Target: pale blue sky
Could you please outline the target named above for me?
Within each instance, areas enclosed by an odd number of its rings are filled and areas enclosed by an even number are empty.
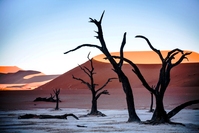
[[[91,57],[102,53],[99,50],[85,47],[75,52],[64,55],[63,53],[68,50],[72,49],[81,44],[88,43],[100,45],[98,41],[94,36],[96,35],[94,30],[98,30],[94,24],[88,22],[90,17],[99,19],[104,9],[106,11],[104,16],[102,25],[107,46],[111,52],[119,51],[120,46],[124,32],[127,32],[127,43],[125,47],[126,51],[150,50],[150,49],[145,41],[134,37],[137,35],[145,35],[157,49],[166,50],[177,48],[199,52],[199,0],[139,0],[136,1],[132,0],[0,0],[0,65],[6,65],[17,66],[26,70],[36,70],[41,71],[47,74],[61,74],[77,66],[77,65],[87,61],[87,55],[91,50]]]

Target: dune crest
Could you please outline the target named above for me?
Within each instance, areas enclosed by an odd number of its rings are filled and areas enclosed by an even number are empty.
[[[161,61],[158,55],[153,51],[125,51],[124,53],[124,57],[131,60],[132,61],[137,64],[161,64]],[[187,52],[192,52],[191,54],[187,56],[188,58],[188,60],[183,59],[182,63],[198,63],[199,61],[199,54],[195,52],[191,51],[184,51]],[[92,58],[94,59],[101,62],[108,63],[109,63],[109,61],[104,59],[104,54],[99,54],[101,55],[98,55]],[[165,51],[161,51],[161,52],[164,58],[165,57],[166,57],[168,52],[170,51],[167,50]],[[119,56],[121,54],[118,52],[112,52],[111,55]],[[172,61],[178,61],[176,60],[180,58],[180,54],[178,54],[177,56],[176,54],[176,58]],[[124,62],[125,64],[127,63],[125,62]]]
[[[46,75],[43,73],[36,73],[38,74],[34,74],[28,75],[22,78],[25,79],[30,79],[36,76]]]
[[[16,66],[0,66],[0,73],[14,73],[20,70],[22,70],[22,69]]]
[[[59,76],[60,75],[46,75],[43,73],[38,71],[28,70],[18,70],[18,68],[16,67],[1,67],[2,72],[4,72],[5,73],[0,73],[0,90],[32,90],[44,84],[45,84],[55,78]],[[5,69],[8,70],[7,68],[12,69],[10,70],[15,70],[18,72],[8,71],[4,71]],[[7,72],[9,73],[6,73]]]

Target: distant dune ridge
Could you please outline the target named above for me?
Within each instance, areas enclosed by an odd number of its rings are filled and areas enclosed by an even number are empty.
[[[22,69],[16,66],[0,66],[0,73],[14,73],[20,70],[22,70]]]
[[[124,52],[124,57],[131,60],[132,61],[137,64],[161,64],[161,61],[158,55],[153,51],[128,51]],[[186,52],[193,52],[188,56],[188,60],[183,60],[182,64],[183,63],[199,63],[199,54],[195,52],[191,51],[183,51]],[[109,63],[109,61],[108,60],[104,60],[105,55],[101,54],[94,57],[95,60],[104,62]],[[164,58],[165,57],[166,57],[168,52],[170,51],[161,51],[161,52]],[[110,54],[117,56],[121,55],[120,54],[119,52],[113,52]],[[177,56],[176,54],[176,58],[172,61],[175,61],[179,58],[180,54],[178,54]],[[126,63],[125,61],[124,63]]]
[[[26,90],[24,91],[0,91],[0,99],[1,103],[0,109],[24,109],[47,108],[54,108],[54,104],[38,103],[31,102],[37,97],[48,97],[51,92],[52,94],[53,89],[60,88],[61,90],[60,97],[62,102],[60,105],[61,108],[82,108],[86,109],[90,108],[91,96],[90,92],[86,85],[72,78],[72,75],[83,79],[89,82],[88,77],[78,66],[63,74],[46,81],[42,82],[34,82],[42,79],[46,77],[39,72],[33,71],[29,71],[29,75],[24,75],[16,82],[25,84],[0,84],[0,89],[5,88],[9,90]],[[199,54],[194,52],[188,57],[190,62],[186,61],[177,66],[172,69],[171,74],[171,81],[166,92],[164,100],[165,105],[165,109],[172,109],[178,105],[179,105],[190,100],[198,99],[199,95]],[[158,79],[161,63],[155,62],[156,58],[158,61],[158,55],[149,55],[153,52],[125,52],[125,57],[134,61],[138,66],[143,75],[150,86],[156,85]],[[121,83],[116,79],[111,81],[105,88],[110,92],[110,96],[104,96],[99,99],[99,109],[126,109],[125,96],[123,92]],[[128,64],[125,63],[122,67],[123,70],[128,77],[131,84],[134,96],[135,103],[136,109],[149,109],[150,103],[150,94],[143,86],[140,81],[135,75],[132,71],[132,67]],[[103,55],[99,55],[93,58],[93,63],[95,70],[96,74],[94,76],[95,83],[100,87],[106,82],[108,78],[113,77],[117,77],[116,73],[112,69],[112,65],[103,59]],[[91,62],[87,61],[81,65],[90,68],[90,63]],[[199,109],[199,104],[193,105],[189,108]],[[24,72],[16,72],[14,75],[22,74]],[[7,79],[6,82],[14,82]],[[29,83],[24,83],[23,81],[28,81]],[[86,54],[81,56],[87,56]],[[139,62],[142,61],[147,61],[145,62]],[[30,90],[32,91],[25,91]]]
[[[0,90],[4,90],[8,89],[13,90],[33,89],[35,88],[48,90],[53,88],[72,89],[82,89],[87,88],[85,85],[78,81],[73,79],[72,75],[79,77],[87,81],[89,80],[87,76],[78,66],[67,72],[61,75],[46,75],[38,71],[28,70],[23,70],[15,66],[0,66]],[[177,87],[192,87],[199,86],[199,54],[193,51],[192,54],[188,56],[188,60],[183,60],[183,62],[171,71],[171,79],[170,86]],[[151,85],[156,85],[158,79],[159,73],[161,66],[161,62],[158,56],[155,52],[151,51],[128,51],[124,53],[124,57],[128,58],[138,65],[143,75],[147,81]],[[104,56],[105,55],[101,54],[93,57],[93,61],[96,73],[94,79],[95,77],[95,83],[102,85],[106,82],[108,78],[113,77],[117,77],[116,73],[112,69],[112,65],[106,60],[104,60]],[[132,87],[136,87],[138,88],[143,87],[139,80],[132,71],[132,67],[128,64],[124,62],[124,64],[122,68],[128,77],[131,83]],[[117,80],[113,80],[112,82],[108,84],[107,88],[121,88],[121,84]],[[90,68],[90,62],[86,62],[81,65],[86,67]],[[168,51],[161,51],[164,57],[167,55]],[[113,52],[112,55],[119,55],[119,52]],[[175,58],[178,59],[179,55]]]
[[[38,71],[28,70],[24,70],[20,69],[17,67],[3,66],[5,67],[0,67],[1,68],[0,79],[0,90],[21,90],[34,89],[41,85],[46,83],[51,80],[59,76],[60,75],[46,75]]]
[[[188,87],[199,86],[199,54],[195,52],[192,52],[192,54],[188,56],[189,61],[185,60],[179,65],[174,68],[171,72],[171,79],[170,86],[177,87]],[[157,54],[152,51],[143,51],[141,52],[125,52],[124,55],[127,58],[132,60],[137,64],[147,81],[150,85],[156,85],[158,79],[159,73],[161,66],[159,58]],[[39,87],[38,89],[62,88],[65,89],[76,89],[87,88],[86,86],[78,81],[74,80],[72,77],[72,75],[79,77],[88,81],[89,80],[86,74],[77,66],[77,67],[63,74],[50,82]],[[117,77],[117,76],[113,70],[112,72],[112,65],[102,58],[104,58],[104,55],[102,54],[93,58],[93,62],[96,74],[95,75],[95,82],[100,85],[99,86],[103,84],[108,78],[113,77]],[[135,87],[142,87],[142,84],[132,71],[132,67],[129,65],[125,63],[122,68],[126,74],[128,76],[132,86]],[[119,80],[114,80],[106,87],[109,88],[121,88],[121,84],[117,81]],[[81,65],[86,67],[90,68],[90,64],[88,61],[84,63]],[[162,51],[164,57],[166,55],[168,51]],[[115,52],[111,54],[114,55],[119,55],[119,52]]]

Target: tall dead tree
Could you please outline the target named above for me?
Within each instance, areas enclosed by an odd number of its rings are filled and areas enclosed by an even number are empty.
[[[58,110],[59,108],[59,104],[60,98],[59,100],[60,89],[54,89],[53,91],[56,97],[56,105],[55,110]]]
[[[91,68],[90,69],[87,67],[83,67],[79,65],[79,66],[84,73],[86,73],[90,80],[90,82],[86,82],[84,79],[75,77],[76,76],[72,75],[74,77],[72,78],[80,81],[88,87],[92,94],[92,104],[90,113],[87,115],[100,115],[104,116],[104,114],[103,114],[99,111],[98,110],[97,105],[97,101],[102,94],[109,95],[110,95],[108,91],[107,90],[103,90],[106,85],[110,82],[113,80],[111,79],[118,79],[116,78],[109,78],[104,85],[97,89],[96,90],[96,86],[97,86],[99,85],[95,83],[94,74],[97,74],[94,71],[93,60],[89,58],[90,52],[87,57],[90,63]]]
[[[82,47],[93,47],[99,49],[107,58],[112,65],[113,67],[114,73],[115,71],[118,76],[119,80],[122,84],[123,90],[126,96],[126,100],[128,111],[129,116],[128,121],[129,122],[140,122],[140,119],[136,113],[135,109],[134,100],[132,89],[129,81],[128,78],[122,70],[123,60],[123,58],[120,59],[119,63],[116,62],[116,61],[111,55],[108,49],[107,48],[103,35],[102,26],[101,27],[103,17],[105,11],[104,11],[101,16],[100,20],[98,21],[95,19],[90,18],[90,22],[95,24],[97,26],[98,30],[99,31],[95,31],[97,34],[97,36],[95,36],[99,41],[101,45],[102,46],[100,46],[93,44],[84,44],[80,45],[77,47],[64,53],[65,54],[70,53],[68,52],[76,51],[76,50],[81,48]],[[123,57],[123,49],[126,43],[126,33],[124,33],[123,40],[120,49],[120,56]]]
[[[170,119],[173,116],[182,109],[192,104],[195,104],[199,102],[199,100],[196,100],[190,101],[179,106],[174,109],[167,114],[167,113],[164,108],[163,100],[165,92],[170,82],[170,73],[172,68],[180,64],[183,60],[184,59],[189,59],[185,56],[187,56],[191,54],[191,52],[185,52],[182,50],[178,49],[174,49],[169,52],[165,58],[163,57],[161,52],[153,47],[150,42],[146,37],[140,35],[135,37],[140,38],[142,38],[146,40],[149,46],[159,57],[162,63],[162,67],[161,67],[158,81],[155,87],[150,87],[149,85],[141,73],[139,69],[136,64],[129,60],[123,57],[123,59],[124,61],[129,63],[133,68],[132,70],[137,76],[140,80],[145,88],[152,93],[155,97],[156,103],[156,107],[152,117],[150,121],[147,122],[150,124],[170,123]],[[180,58],[175,62],[173,60],[177,54],[181,54]],[[120,59],[122,57],[114,56],[112,57],[114,58],[118,58]]]

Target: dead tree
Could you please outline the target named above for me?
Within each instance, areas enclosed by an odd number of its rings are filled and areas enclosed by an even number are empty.
[[[39,97],[38,97],[33,101],[36,102],[40,101],[51,102],[56,102],[55,98],[54,100],[55,94],[53,97],[52,94],[49,95],[52,95],[48,98],[44,97],[45,98]],[[61,102],[60,99],[59,102]]]
[[[153,106],[153,93],[149,91],[151,96],[151,103],[150,107],[149,112],[153,112],[154,111]],[[154,88],[153,84],[152,87],[153,88]]]
[[[170,51],[164,59],[160,51],[154,48],[146,37],[140,35],[135,37],[140,38],[142,38],[146,40],[149,46],[159,57],[162,63],[162,67],[161,67],[158,81],[156,86],[151,88],[141,73],[139,69],[136,64],[129,60],[123,57],[123,60],[127,62],[133,67],[132,71],[135,73],[142,83],[145,88],[152,93],[155,97],[156,103],[156,107],[152,117],[151,120],[147,121],[147,123],[152,124],[168,123],[172,123],[169,119],[182,109],[192,104],[194,104],[199,103],[199,100],[190,101],[190,102],[180,105],[178,108],[173,110],[167,114],[167,113],[164,108],[163,100],[165,92],[170,82],[170,73],[172,68],[180,64],[183,60],[184,59],[188,59],[186,56],[191,54],[191,52],[185,52],[179,49],[175,49]],[[171,60],[173,60],[177,54],[181,54],[180,58],[175,62]],[[120,58],[118,59],[122,58],[117,56],[112,56],[115,58]]]
[[[60,89],[54,89],[53,91],[56,97],[56,105],[55,110],[58,110],[59,108],[59,102],[60,100],[59,99]]]
[[[120,58],[120,60],[118,64],[116,61],[111,55],[108,49],[107,48],[103,35],[102,27],[101,25],[104,14],[105,11],[104,11],[101,16],[100,20],[98,21],[95,19],[90,18],[90,22],[95,24],[97,26],[98,30],[97,32],[96,30],[97,36],[95,36],[100,42],[101,46],[100,46],[93,44],[84,44],[80,45],[77,47],[64,53],[65,54],[69,53],[70,52],[76,51],[76,50],[81,48],[82,47],[93,47],[99,49],[107,58],[113,67],[114,72],[117,74],[120,83],[121,81],[123,89],[123,90],[126,96],[126,100],[128,111],[129,116],[128,121],[129,122],[140,122],[140,119],[137,114],[135,110],[134,99],[132,89],[129,81],[128,78],[122,70],[123,60],[123,58]],[[120,56],[123,57],[123,49],[126,43],[126,33],[124,33],[123,40],[120,49]]]
[[[22,115],[17,118],[20,119],[33,119],[31,118],[38,119],[67,119],[68,116],[71,116],[78,120],[79,119],[76,115],[72,114],[57,115],[43,115],[29,114],[24,114],[26,115]]]
[[[90,79],[90,82],[86,82],[86,81],[80,78],[78,78],[73,75],[72,74],[74,80],[75,79],[80,81],[88,87],[92,94],[92,104],[90,113],[87,115],[96,115],[105,116],[104,114],[99,111],[98,112],[97,105],[97,101],[102,94],[109,95],[110,95],[108,91],[107,90],[103,90],[106,85],[110,82],[111,82],[112,79],[117,79],[115,78],[109,78],[105,84],[101,87],[97,89],[96,90],[96,86],[98,86],[98,84],[95,84],[94,79],[94,74],[97,74],[94,72],[94,68],[92,59],[89,58],[90,52],[87,57],[90,63],[91,68],[90,69],[87,67],[83,67],[79,65],[79,66],[83,72],[87,74],[87,75]]]
[[[151,103],[149,112],[153,112],[154,111],[153,106],[153,93],[150,92],[151,96]]]

